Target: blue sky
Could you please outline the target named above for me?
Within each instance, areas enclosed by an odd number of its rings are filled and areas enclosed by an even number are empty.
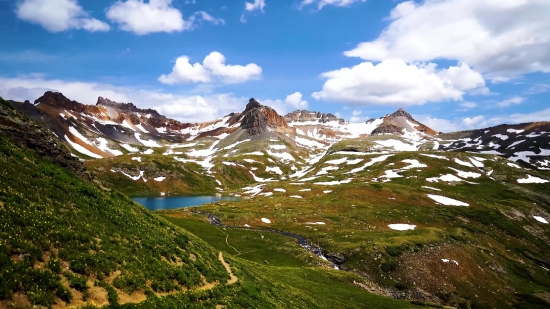
[[[190,122],[211,120],[233,111],[240,111],[251,96],[283,113],[299,109],[336,113],[347,120],[356,122],[382,116],[402,106],[419,120],[439,131],[452,131],[507,123],[550,120],[550,3],[546,0],[502,1],[456,0],[397,1],[387,0],[226,0],[94,0],[0,0],[0,95],[8,99],[33,101],[46,90],[62,91],[68,98],[94,105],[99,95],[118,101],[133,101],[137,106],[156,108],[167,116]]]

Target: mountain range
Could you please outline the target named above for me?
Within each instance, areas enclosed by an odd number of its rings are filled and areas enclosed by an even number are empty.
[[[434,150],[451,151],[465,151],[505,156],[513,161],[531,165],[537,168],[549,168],[546,158],[550,153],[547,146],[549,141],[550,123],[540,122],[511,125],[503,125],[475,130],[448,133],[438,132],[417,121],[403,109],[382,117],[371,119],[364,123],[350,123],[331,114],[300,110],[281,116],[272,108],[263,105],[251,98],[244,111],[231,113],[223,118],[204,123],[184,123],[165,117],[153,109],[141,109],[130,103],[118,103],[102,97],[98,98],[96,105],[87,105],[68,99],[60,93],[49,91],[33,102],[14,103],[17,108],[54,132],[62,142],[70,146],[76,156],[87,158],[111,157],[127,153],[135,153],[144,147],[151,148],[178,143],[184,143],[208,137],[219,139],[223,146],[225,139],[235,142],[252,139],[275,137],[283,139],[295,147],[309,149],[313,145],[329,145],[342,140],[368,136],[391,135],[399,136],[414,144],[417,149],[429,146]]]

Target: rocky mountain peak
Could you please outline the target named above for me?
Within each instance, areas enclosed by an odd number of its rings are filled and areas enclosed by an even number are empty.
[[[285,121],[290,122],[304,122],[315,121],[321,123],[325,123],[333,121],[337,121],[341,124],[345,124],[346,122],[345,120],[334,115],[329,113],[323,113],[305,110],[297,110],[284,116]]]
[[[404,117],[409,119],[413,119],[413,117],[407,112],[402,108],[399,108],[397,111],[390,115],[388,116],[391,117]]]
[[[423,124],[417,121],[407,112],[403,108],[399,108],[397,111],[392,114],[383,117],[383,122],[370,134],[390,134],[403,135],[407,133],[418,132],[428,135],[437,135],[437,132]]]
[[[256,108],[260,108],[264,106],[262,105],[253,98],[251,98],[250,100],[249,98],[249,103],[247,104],[245,109],[243,113],[246,113],[251,110]]]
[[[73,100],[71,100],[66,97],[60,92],[46,91],[43,95],[34,101],[35,105],[42,103],[65,109],[70,110],[81,113],[95,114],[100,113],[106,110],[102,107],[92,106],[83,104]]]
[[[126,112],[150,114],[153,117],[163,117],[163,116],[153,109],[141,109],[137,107],[132,103],[120,103],[110,100],[110,99],[99,96],[97,101],[96,106],[104,106],[116,109],[122,112]]]
[[[270,107],[262,105],[253,98],[251,98],[244,111],[242,114],[243,116],[241,124],[241,128],[246,130],[250,135],[257,135],[267,130],[268,127],[274,128],[278,128],[289,129],[288,125],[284,118],[278,114],[275,110]]]

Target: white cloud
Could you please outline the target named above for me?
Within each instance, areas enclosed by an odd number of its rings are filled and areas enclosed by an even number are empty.
[[[91,32],[102,31],[106,31],[110,30],[109,25],[104,22],[94,18],[89,17],[89,14],[78,4],[77,0],[25,0],[18,3],[16,9],[16,14],[19,19],[39,25],[51,32],[59,32],[74,29],[83,29]]]
[[[464,103],[460,103],[460,106],[465,108],[468,109],[473,108],[477,106],[477,103],[471,102],[462,102]]]
[[[297,109],[307,109],[308,105],[308,101],[302,100],[302,94],[299,92],[295,92],[295,93],[288,95],[285,100],[285,103]]]
[[[245,12],[241,13],[240,20],[242,23],[246,23],[246,17],[245,13],[250,12],[256,11],[257,10],[263,13],[264,11],[264,7],[266,6],[265,1],[266,0],[254,0],[254,2],[245,2]]]
[[[219,80],[224,83],[240,83],[261,78],[262,68],[254,63],[250,63],[246,65],[231,65],[225,64],[225,58],[221,53],[214,51],[205,57],[202,64],[198,63],[190,64],[188,56],[182,56],[177,59],[171,73],[167,75],[162,75],[157,79],[163,83],[172,85],[182,83],[204,83],[211,82],[215,80]]]
[[[407,106],[447,100],[461,100],[466,91],[485,89],[485,82],[481,74],[471,69],[468,65],[463,63],[444,69],[438,70],[435,63],[424,63],[408,64],[399,59],[389,59],[375,65],[370,62],[364,62],[350,68],[345,68],[324,73],[321,75],[326,81],[321,91],[313,93],[312,97],[318,100],[333,101],[363,105],[373,104]]]
[[[550,10],[550,0],[449,0],[445,1],[435,0],[426,0],[421,3],[410,1],[400,3],[392,11],[389,18],[391,22],[375,41],[359,43],[353,50],[345,52],[346,56],[372,61],[381,61],[391,58],[399,58],[409,63],[419,61],[431,61],[435,59],[447,59],[468,63],[494,81],[507,81],[522,74],[534,72],[550,72],[550,19],[547,14]]]
[[[526,92],[528,94],[533,94],[544,93],[550,91],[550,84],[536,84],[528,89]]]
[[[49,90],[62,92],[67,98],[86,104],[96,104],[98,96],[103,96],[118,102],[132,102],[141,108],[153,108],[168,117],[185,122],[204,122],[219,118],[229,113],[243,110],[249,98],[237,97],[230,93],[221,94],[197,95],[185,95],[146,90],[129,87],[120,87],[107,84],[48,79],[38,76],[26,76],[15,78],[0,77],[0,96],[9,99],[20,101],[28,100],[33,101]]]
[[[496,106],[501,107],[509,107],[509,106],[522,104],[525,100],[525,98],[517,96],[515,96],[513,97],[496,103]]]
[[[331,5],[339,7],[348,7],[352,4],[358,2],[365,2],[365,0],[304,0],[300,3],[299,7],[300,9],[307,5],[316,4],[318,9],[322,9],[323,7],[327,5]]]
[[[189,20],[184,20],[182,13],[176,8],[172,6],[173,0],[149,0],[149,2],[144,2],[144,0],[129,0],[123,1],[119,0],[110,7],[109,7],[106,13],[108,19],[118,24],[122,30],[134,33],[138,35],[144,35],[157,32],[179,32],[187,30],[193,30],[196,26],[196,22],[202,20],[213,23],[214,25],[225,24],[224,19],[218,19],[203,11],[196,12],[187,19]]]
[[[201,17],[201,19],[212,23],[215,25],[220,25],[225,24],[225,20],[224,20],[220,18],[216,18],[206,12],[202,11],[199,11],[194,14],[197,15]]]
[[[267,100],[260,101],[261,104],[269,106],[276,110],[280,115],[284,115],[288,113],[298,109],[303,110],[308,108],[308,102],[303,100],[302,99],[302,95],[299,91],[289,95],[283,100],[271,100],[267,99]]]
[[[355,123],[362,122],[362,119],[366,117],[360,117],[362,111],[358,110],[353,110],[352,113],[352,117],[350,118],[350,122]]]
[[[120,0],[109,7],[106,13],[108,19],[119,24],[120,28],[125,31],[133,32],[139,35],[143,35],[156,32],[170,32],[188,30],[192,28],[192,22],[188,21],[184,21],[182,14],[179,10],[171,6],[173,0],[150,0],[147,4],[142,0],[134,0],[120,1]]]
[[[352,115],[353,116],[357,116],[361,115],[362,111],[358,110],[353,110]]]
[[[254,2],[250,3],[249,2],[245,2],[245,10],[251,12],[257,10],[264,12],[264,7],[266,6],[265,1],[266,0],[254,0]]]

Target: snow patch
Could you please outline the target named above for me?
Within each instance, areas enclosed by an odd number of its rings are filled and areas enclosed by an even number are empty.
[[[428,194],[428,197],[437,202],[438,203],[449,206],[469,206],[469,204],[456,200],[446,197],[438,195],[434,195]]]
[[[392,139],[387,139],[389,140],[375,141],[375,143],[387,147],[393,147],[394,150],[399,151],[417,151],[417,147],[414,145],[402,142],[403,141]]]
[[[266,166],[266,172],[273,172],[277,174],[282,175],[283,173],[279,166],[274,167],[270,167]]]
[[[496,137],[502,140],[506,140],[510,137],[509,136],[500,134],[496,134],[491,137]]]
[[[512,133],[520,134],[521,133],[525,131],[526,130],[518,130],[510,128],[511,129],[507,129],[507,132]]]
[[[422,188],[424,188],[437,191],[442,191],[439,189],[427,186],[422,186]]]
[[[455,158],[454,161],[459,164],[463,166],[470,167],[475,167],[472,164],[466,161],[463,161],[457,158]]]
[[[431,154],[421,154],[421,155],[429,157],[441,159],[446,160],[448,160],[448,158],[444,156],[437,155]]]
[[[370,166],[374,165],[376,163],[381,162],[394,155],[384,155],[374,158],[372,158],[372,160],[366,163],[362,166],[358,168],[353,169],[349,172],[345,174],[350,174],[359,172],[365,169]]]
[[[136,132],[137,133],[134,133],[135,138],[142,144],[145,146],[150,147],[162,147],[157,142],[151,139],[152,140],[142,140],[141,138],[141,134]]]
[[[518,179],[517,182],[520,183],[526,184],[527,183],[547,183],[550,181],[541,178],[530,175],[527,175],[527,178],[522,179]]]
[[[533,216],[534,219],[542,223],[547,224],[549,223],[545,218],[538,216]]]
[[[410,230],[414,230],[416,227],[416,225],[404,224],[390,224],[387,226],[391,229],[401,231]]]
[[[126,144],[120,144],[120,146],[124,148],[130,152],[139,152],[139,149],[131,146],[132,145]]]
[[[103,158],[103,157],[90,151],[82,146],[70,140],[66,134],[65,136],[65,140],[77,151],[81,153],[90,157],[99,159]]]
[[[270,148],[276,150],[283,150],[287,148],[286,145],[281,144],[278,144],[274,145],[269,145]]]

